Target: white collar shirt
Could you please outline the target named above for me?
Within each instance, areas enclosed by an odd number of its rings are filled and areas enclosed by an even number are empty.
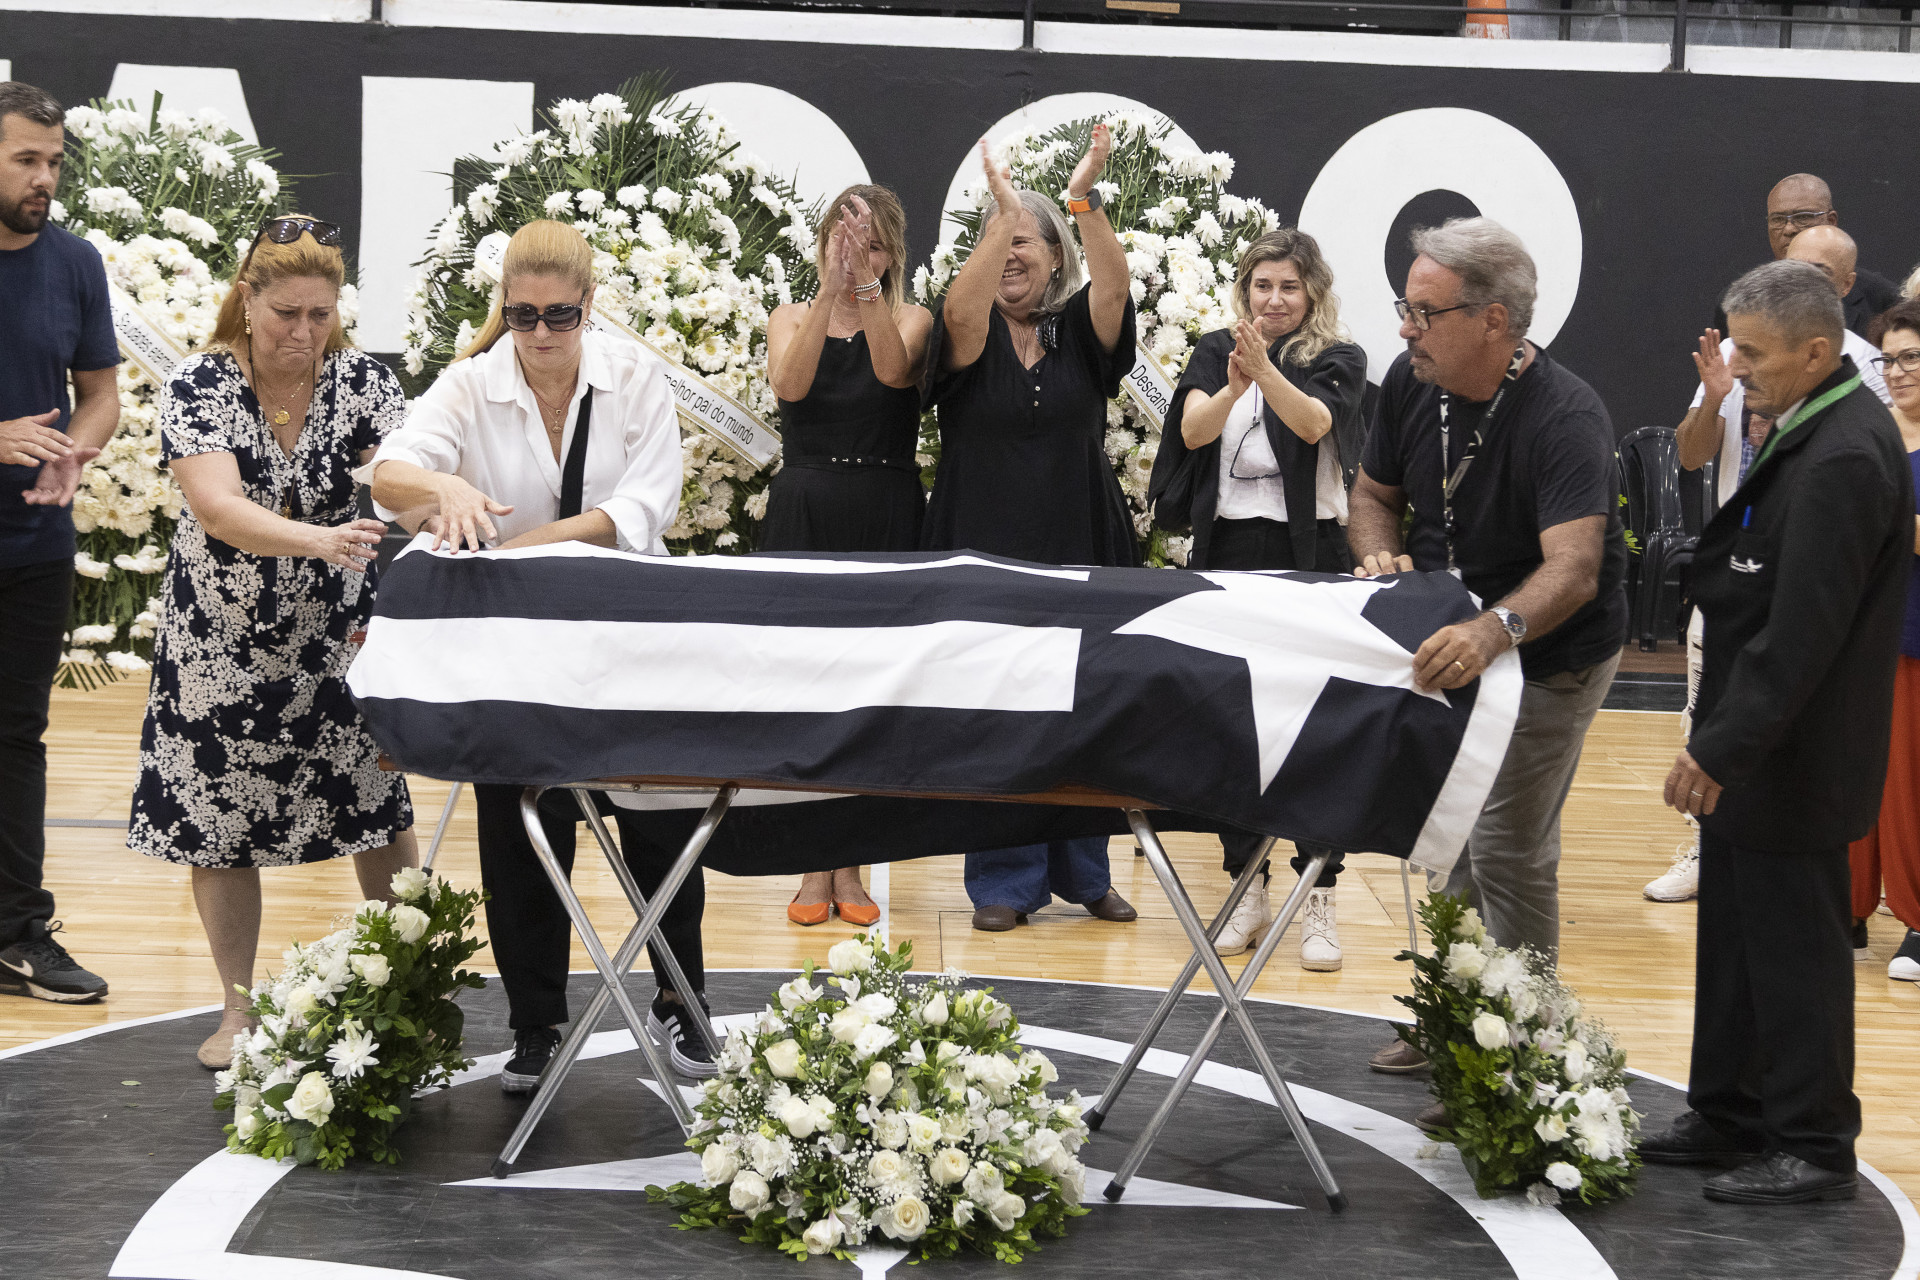
[[[411,408],[405,425],[385,439],[368,469],[368,475],[384,461],[405,460],[433,472],[457,475],[496,501],[515,508],[509,515],[492,517],[500,543],[557,520],[561,495],[561,463],[555,459],[538,403],[520,367],[511,338],[505,336],[488,351],[449,366]],[[656,358],[626,338],[591,330],[584,333],[580,373],[566,416],[559,457],[568,457],[577,429],[580,404],[589,387],[594,393],[582,486],[582,511],[600,509],[614,522],[619,550],[666,555],[663,533],[676,519],[682,488],[682,454],[672,393]],[[394,519],[398,514],[375,505],[382,518]]]

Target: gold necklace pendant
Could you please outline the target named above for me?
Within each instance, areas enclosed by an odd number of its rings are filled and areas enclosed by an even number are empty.
[[[279,426],[285,426],[290,420],[290,415],[287,410],[281,409],[275,413],[272,419],[274,425]]]

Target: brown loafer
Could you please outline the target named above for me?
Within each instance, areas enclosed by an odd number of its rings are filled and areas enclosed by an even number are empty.
[[[1410,1074],[1426,1069],[1429,1060],[1418,1050],[1400,1039],[1396,1039],[1375,1052],[1368,1064],[1373,1071],[1389,1074]]]
[[[1416,1126],[1428,1135],[1435,1135],[1449,1126],[1450,1121],[1444,1104],[1436,1102],[1419,1112],[1414,1121]]]
[[[1012,930],[1018,925],[1026,923],[1026,914],[1019,913],[1009,906],[999,905],[987,905],[976,908],[972,918],[972,928],[979,931],[992,932],[1003,932]]]
[[[1119,895],[1117,891],[1111,889],[1101,900],[1084,905],[1089,913],[1096,918],[1108,921],[1121,923],[1134,922],[1137,918],[1137,911]]]

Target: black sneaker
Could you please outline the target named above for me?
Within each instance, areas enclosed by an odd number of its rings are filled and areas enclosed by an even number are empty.
[[[562,1038],[556,1027],[539,1027],[516,1030],[513,1054],[501,1069],[501,1090],[508,1094],[528,1094],[536,1089]]]
[[[719,1068],[708,1048],[685,1017],[686,1010],[680,1003],[667,1001],[663,995],[656,995],[649,1009],[647,1020],[648,1029],[655,1041],[667,1049],[672,1066],[684,1075],[699,1078],[718,1076]],[[709,1007],[703,994],[700,999],[704,1011]]]
[[[104,979],[80,966],[52,935],[64,928],[59,920],[48,923],[36,921],[30,924],[28,935],[0,952],[0,992],[65,1003],[78,1003],[99,1000],[108,994],[108,986]]]
[[[1868,927],[1866,920],[1859,920],[1854,923],[1850,932],[1850,938],[1853,951],[1853,956],[1856,961],[1872,960]]]

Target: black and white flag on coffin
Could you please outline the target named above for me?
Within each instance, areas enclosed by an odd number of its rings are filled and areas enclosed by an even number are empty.
[[[1517,654],[1507,653],[1474,686],[1442,694],[1415,688],[1409,656],[1433,630],[1476,613],[1475,599],[1448,574],[1408,574],[1374,582],[1321,574],[1061,568],[962,554],[650,558],[572,544],[479,554],[430,552],[421,538],[384,575],[366,643],[347,678],[377,740],[402,768],[444,780],[551,785],[633,776],[715,779],[819,789],[743,792],[704,860],[734,874],[773,874],[1124,831],[1117,810],[968,801],[1079,786],[1158,804],[1156,827],[1202,831],[1234,827],[1449,868],[1469,833],[1506,751],[1522,685]],[[664,847],[678,847],[704,807],[698,796],[615,796]]]

